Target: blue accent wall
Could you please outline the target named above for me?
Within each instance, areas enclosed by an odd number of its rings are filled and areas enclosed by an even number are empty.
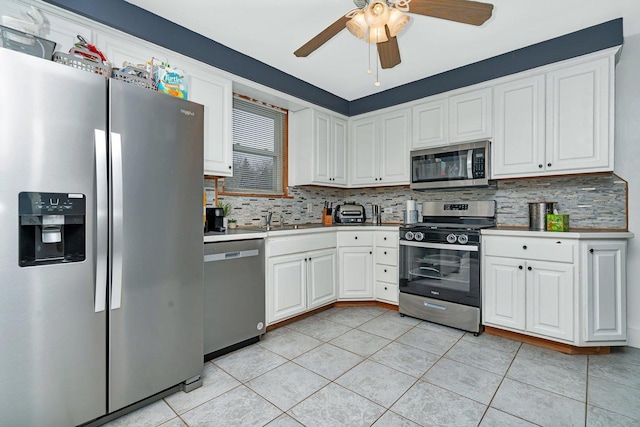
[[[228,72],[347,116],[356,115],[403,103],[489,80],[619,45],[623,44],[623,24],[620,18],[475,63],[352,101],[348,101],[333,94],[167,20],[121,0],[43,0],[49,3],[91,19]]]

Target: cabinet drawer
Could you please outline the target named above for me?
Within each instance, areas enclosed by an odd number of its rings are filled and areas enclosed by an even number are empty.
[[[364,231],[361,232],[357,231],[339,231],[337,239],[339,247],[348,246],[373,246],[373,233]]]
[[[382,232],[375,232],[375,242],[376,246],[383,247],[396,248],[398,247],[399,233],[398,231],[386,231]]]
[[[384,264],[390,266],[397,266],[398,260],[398,250],[394,248],[378,247],[376,250],[376,257],[375,262],[379,264]]]
[[[375,298],[379,300],[383,300],[391,303],[398,304],[398,285],[382,282],[377,282],[375,292]]]
[[[289,254],[311,251],[328,248],[336,248],[336,235],[332,232],[319,232],[321,233],[301,236],[295,236],[276,238],[267,238],[268,252],[270,257]]]
[[[388,283],[397,284],[399,279],[398,276],[398,272],[397,267],[377,264],[376,267],[376,281],[379,281]]]
[[[509,237],[495,237],[491,236],[483,238],[483,247],[484,255],[511,258],[557,262],[574,263],[575,245],[574,241],[561,239],[541,238]]]

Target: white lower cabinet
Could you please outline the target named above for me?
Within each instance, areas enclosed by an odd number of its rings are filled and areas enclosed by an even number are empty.
[[[336,284],[337,259],[336,252],[336,241],[334,233],[318,233],[317,235],[273,238],[267,240],[267,287],[266,291],[267,323],[271,324],[303,313],[307,311],[333,302],[337,299]]]
[[[397,305],[399,300],[398,291],[399,274],[398,273],[398,252],[399,254],[398,243],[399,237],[397,231],[379,231],[375,233],[375,295],[375,299],[385,302]]]
[[[373,299],[373,232],[369,231],[339,231],[337,238],[338,242],[339,272],[339,299],[362,300]]]
[[[626,237],[615,239],[586,240],[577,232],[570,238],[564,238],[563,233],[534,233],[545,237],[529,237],[525,232],[515,236],[501,235],[483,236],[482,278],[483,324],[503,329],[578,346],[621,345],[626,342],[626,290],[625,265]]]

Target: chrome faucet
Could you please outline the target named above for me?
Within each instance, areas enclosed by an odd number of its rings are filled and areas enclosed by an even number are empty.
[[[267,230],[269,229],[271,225],[272,213],[270,210],[269,213],[268,211],[264,217],[265,219],[265,226],[267,229]]]

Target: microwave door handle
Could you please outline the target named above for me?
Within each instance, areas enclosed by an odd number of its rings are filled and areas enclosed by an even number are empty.
[[[466,169],[467,173],[467,177],[468,179],[472,179],[474,178],[473,173],[473,149],[469,149],[467,155],[467,167]]]

